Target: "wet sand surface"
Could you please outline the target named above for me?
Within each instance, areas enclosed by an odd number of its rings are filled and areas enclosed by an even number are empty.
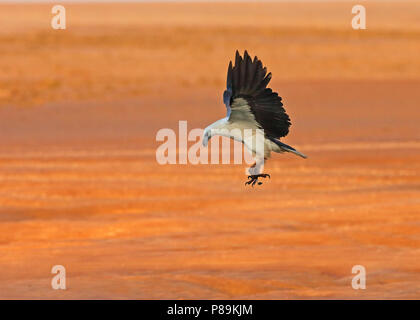
[[[149,4],[67,5],[67,30],[50,30],[50,5],[1,5],[0,71],[0,298],[71,299],[75,298],[184,299],[206,298],[213,299],[420,298],[420,135],[418,130],[420,91],[420,31],[420,3],[411,2],[366,4],[369,29],[357,32],[350,27],[352,3],[207,4]],[[258,55],[273,73],[272,88],[280,93],[293,123],[289,135],[283,140],[308,155],[307,161],[288,154],[273,156],[264,167],[272,178],[256,188],[245,187],[244,165],[159,165],[156,161],[156,132],[163,127],[177,129],[179,120],[188,120],[188,129],[203,128],[226,113],[221,99],[227,64],[238,47]],[[67,273],[67,290],[51,289],[51,267],[63,264]],[[364,265],[367,272],[366,290],[353,290],[351,285],[353,265]]]

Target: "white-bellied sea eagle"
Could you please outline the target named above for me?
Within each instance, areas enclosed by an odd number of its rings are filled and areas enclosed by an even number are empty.
[[[267,70],[256,56],[253,60],[245,50],[243,58],[236,50],[235,65],[230,61],[227,74],[227,87],[222,97],[227,109],[227,116],[206,127],[203,134],[203,145],[207,146],[209,139],[215,135],[225,136],[243,143],[252,154],[256,161],[249,169],[248,181],[244,183],[254,186],[259,178],[271,177],[261,172],[265,160],[269,158],[272,151],[277,153],[290,152],[303,158],[307,157],[294,148],[279,141],[279,138],[287,135],[291,124],[289,117],[286,113],[280,97],[267,86],[271,78],[271,73],[267,74]],[[258,148],[258,137],[261,137],[260,141],[263,148]],[[256,132],[263,132],[259,136]]]

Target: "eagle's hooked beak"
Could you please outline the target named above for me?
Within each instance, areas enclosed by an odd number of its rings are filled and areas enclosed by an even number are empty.
[[[203,135],[202,143],[204,147],[207,147],[209,139],[211,138],[210,131],[206,130]]]

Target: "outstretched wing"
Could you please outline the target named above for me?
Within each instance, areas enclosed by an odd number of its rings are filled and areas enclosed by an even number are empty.
[[[253,61],[245,50],[243,59],[240,55],[236,50],[235,66],[230,62],[227,75],[227,87],[222,98],[227,108],[227,114],[230,122],[241,121],[248,121],[252,128],[257,124],[259,128],[262,128],[267,136],[278,138],[287,135],[291,124],[289,116],[286,113],[280,97],[267,86],[271,78],[271,73],[267,73],[267,69],[263,66],[261,61],[256,56]]]

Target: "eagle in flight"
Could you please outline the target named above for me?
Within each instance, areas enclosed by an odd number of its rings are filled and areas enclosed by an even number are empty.
[[[214,135],[226,136],[244,144],[254,157],[255,163],[248,169],[249,175],[246,185],[263,184],[257,179],[269,177],[270,175],[262,173],[264,161],[268,159],[272,151],[277,153],[290,152],[303,158],[307,157],[294,148],[279,141],[279,138],[287,135],[291,124],[290,119],[285,110],[278,94],[267,87],[271,79],[271,73],[267,74],[267,70],[256,56],[253,60],[245,50],[243,58],[236,50],[235,65],[230,61],[227,74],[227,87],[222,97],[227,109],[226,117],[215,122],[204,129],[202,144],[207,147],[209,139]],[[258,139],[260,139],[260,144],[264,148],[258,148]],[[264,134],[257,135],[257,131]]]

